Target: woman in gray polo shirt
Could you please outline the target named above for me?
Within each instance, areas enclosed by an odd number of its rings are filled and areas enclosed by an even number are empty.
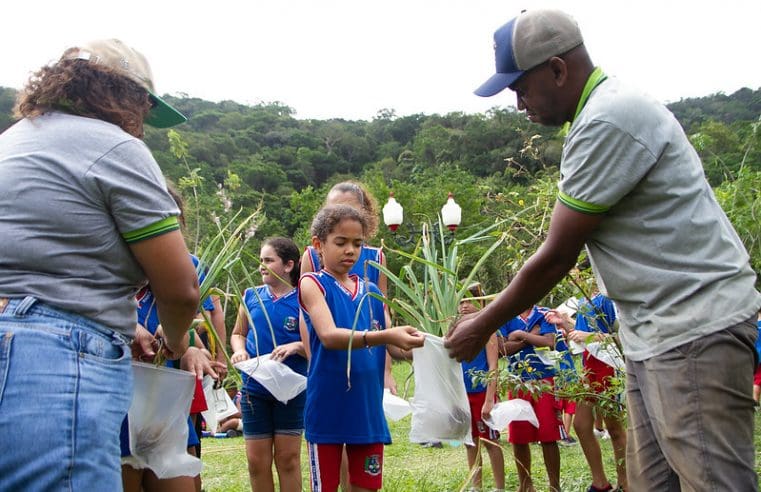
[[[0,480],[4,490],[121,490],[118,430],[132,398],[131,344],[136,322],[135,292],[149,280],[155,294],[170,356],[178,357],[187,347],[187,330],[198,306],[198,281],[178,226],[176,205],[167,191],[160,169],[142,140],[144,122],[163,128],[185,121],[185,117],[153,94],[152,74],[144,57],[117,40],[102,40],[67,50],[58,61],[37,71],[21,93],[16,110],[21,120],[0,136],[0,274],[0,436]],[[29,437],[21,445],[12,438],[21,427]]]

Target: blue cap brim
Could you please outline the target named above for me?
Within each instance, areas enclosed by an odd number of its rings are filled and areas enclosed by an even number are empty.
[[[482,97],[489,97],[495,95],[511,85],[525,73],[522,71],[516,71],[518,72],[502,73],[496,73],[493,75],[484,83],[474,91],[475,94]]]

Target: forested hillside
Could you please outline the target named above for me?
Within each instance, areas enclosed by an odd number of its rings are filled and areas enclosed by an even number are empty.
[[[513,241],[487,272],[487,282],[496,288],[504,282],[504,275],[524,260],[540,242],[554,197],[562,141],[554,129],[537,126],[511,108],[496,108],[485,114],[398,115],[391,109],[381,109],[371,121],[321,120],[296,120],[293,109],[280,102],[248,106],[229,101],[214,103],[195,98],[166,96],[168,101],[189,116],[189,122],[176,128],[171,142],[167,131],[147,128],[145,139],[168,178],[175,182],[189,199],[192,214],[198,212],[200,231],[191,220],[187,237],[195,244],[214,230],[214,217],[223,218],[238,209],[251,210],[262,204],[265,219],[255,237],[282,234],[306,242],[308,225],[328,186],[340,179],[362,179],[383,205],[390,189],[405,207],[405,218],[418,223],[424,216],[434,219],[450,190],[463,208],[463,228],[475,227],[496,219],[521,215],[513,224]],[[669,105],[702,156],[706,174],[753,255],[755,268],[759,271],[759,192],[761,169],[761,134],[756,131],[761,113],[761,90],[742,89],[730,95],[719,94],[682,100]],[[0,131],[12,124],[13,90],[0,88]],[[381,236],[393,242],[388,232],[382,231]]]

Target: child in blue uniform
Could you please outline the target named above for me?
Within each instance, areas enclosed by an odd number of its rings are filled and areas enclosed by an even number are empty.
[[[495,482],[495,490],[500,491],[504,490],[505,477],[504,470],[504,456],[501,448],[498,443],[500,433],[486,425],[483,418],[488,417],[497,400],[498,374],[498,345],[496,333],[491,335],[490,340],[477,356],[470,362],[462,361],[462,368],[464,380],[470,406],[471,420],[471,432],[474,446],[465,446],[467,455],[468,465],[471,470],[475,469],[471,481],[471,486],[477,490],[481,490],[482,480],[481,438],[489,441],[484,446],[488,454]],[[457,311],[462,315],[474,313],[483,307],[483,300],[474,300],[462,299]],[[486,384],[481,380],[474,384],[472,371],[486,371],[495,373],[495,377]],[[469,292],[476,298],[484,296],[480,284],[476,283],[469,287]]]
[[[425,337],[411,326],[386,327],[383,303],[367,293],[381,294],[378,287],[349,272],[357,261],[368,229],[365,215],[348,205],[332,205],[319,210],[312,224],[312,242],[322,258],[322,270],[302,275],[299,284],[299,297],[308,333],[312,357],[309,368],[306,395],[305,424],[310,464],[310,478],[313,491],[336,491],[339,485],[342,450],[346,448],[349,464],[349,482],[355,490],[379,490],[382,484],[383,445],[391,442],[382,407],[383,381],[385,361],[385,345],[390,344],[405,350],[422,346]]]
[[[231,338],[231,345],[234,352],[231,359],[233,363],[270,353],[272,359],[281,361],[299,374],[306,375],[307,363],[298,327],[299,309],[296,287],[299,275],[299,249],[290,238],[269,238],[260,246],[260,270],[263,286],[246,289],[243,301]],[[272,468],[273,456],[281,490],[300,490],[301,483],[300,466],[301,436],[304,428],[303,419],[305,392],[283,404],[253,378],[244,373],[241,401],[241,407],[250,481],[253,490],[274,490]],[[253,324],[249,323],[249,315]]]
[[[617,317],[615,306],[612,300],[598,292],[589,300],[585,299],[580,302],[576,317],[575,326],[567,326],[569,340],[579,343],[589,342],[591,337],[595,341],[609,343]],[[574,427],[590,468],[592,483],[588,490],[592,492],[612,490],[613,486],[609,483],[603,466],[601,450],[594,432],[595,412],[596,401],[592,398],[577,403]],[[623,490],[627,485],[626,472],[626,429],[623,421],[614,415],[602,415],[611,440],[615,458],[618,484]],[[611,378],[615,376],[615,369],[594,357],[586,349],[583,354],[584,376],[590,385],[592,392],[601,393],[609,389]]]
[[[539,423],[538,429],[527,421],[513,421],[508,425],[509,441],[512,445],[521,491],[533,490],[531,474],[531,454],[529,444],[533,442],[540,442],[551,491],[559,490],[560,460],[558,441],[566,436],[560,415],[560,405],[551,391],[536,395],[520,392],[509,395],[510,399],[517,398],[527,401],[532,405]],[[535,347],[550,347],[563,351],[565,347],[556,347],[558,332],[556,326],[544,320],[545,309],[535,306],[510,321],[499,330],[501,352],[509,357],[509,363],[513,372],[520,375],[522,380],[544,380],[552,387],[556,373],[554,366],[545,364],[537,354]]]

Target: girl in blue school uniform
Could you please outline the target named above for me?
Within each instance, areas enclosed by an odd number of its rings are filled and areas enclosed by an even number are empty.
[[[307,362],[298,328],[299,310],[296,286],[299,278],[299,249],[291,239],[279,237],[267,239],[261,246],[259,271],[264,285],[246,289],[231,338],[231,346],[234,352],[231,359],[235,363],[260,355],[271,354],[272,359],[281,361],[297,373],[307,375]],[[306,396],[304,392],[283,404],[253,378],[244,373],[241,401],[241,409],[250,481],[253,490],[274,490],[272,467],[274,460],[281,490],[301,490],[300,460],[301,438],[304,427],[303,413]]]
[[[424,336],[411,326],[386,327],[383,302],[367,294],[381,295],[377,286],[350,272],[357,260],[368,231],[367,217],[362,212],[348,205],[330,205],[320,210],[314,218],[311,229],[312,241],[322,260],[321,271],[304,274],[299,281],[299,298],[307,329],[311,356],[306,393],[305,426],[309,453],[310,479],[313,491],[335,491],[339,487],[341,458],[344,447],[347,451],[350,486],[364,490],[379,490],[382,484],[383,446],[391,441],[382,406],[383,383],[386,344],[406,350],[423,345]],[[347,377],[349,349],[351,352],[351,366]]]

